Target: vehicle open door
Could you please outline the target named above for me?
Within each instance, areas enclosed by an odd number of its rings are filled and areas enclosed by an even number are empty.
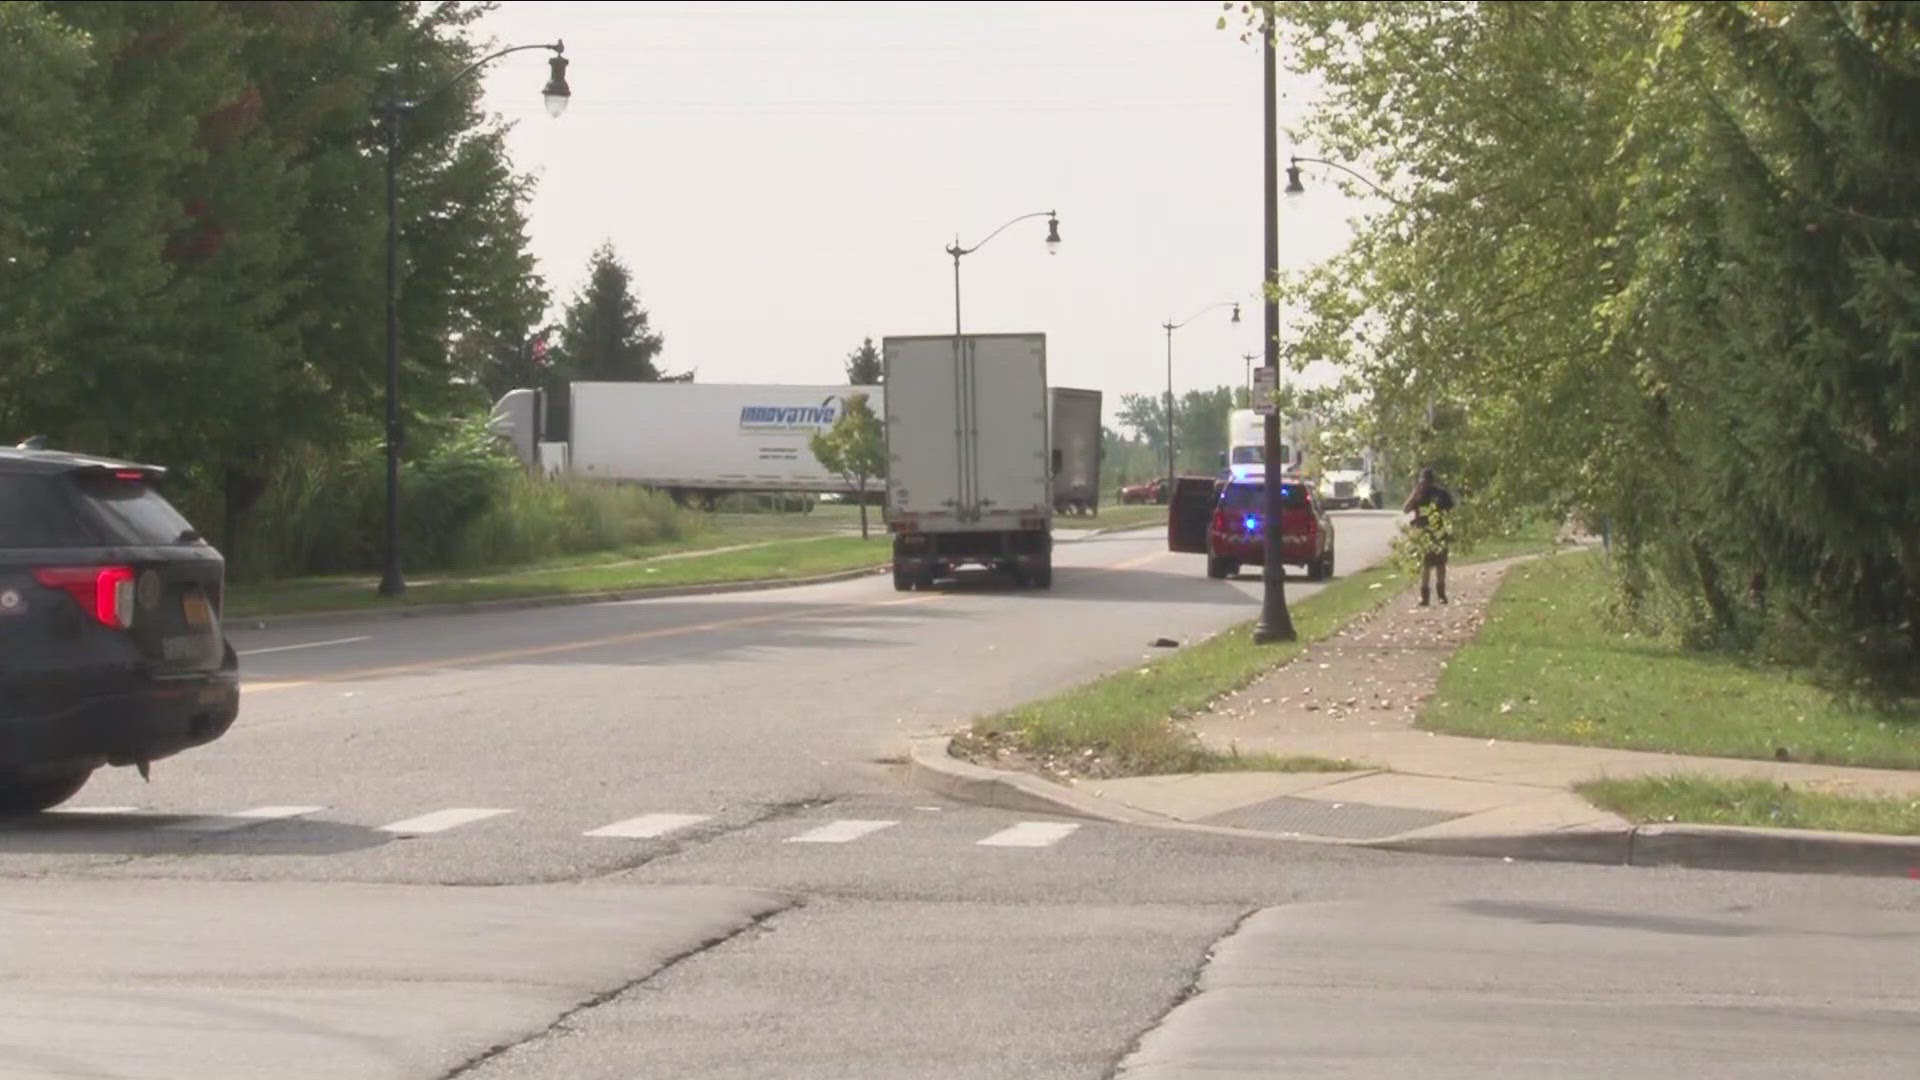
[[[1168,540],[1170,552],[1206,554],[1208,550],[1208,535],[1218,491],[1217,482],[1212,477],[1178,477],[1169,496]]]

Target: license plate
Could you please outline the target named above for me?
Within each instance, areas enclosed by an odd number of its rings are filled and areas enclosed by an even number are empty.
[[[209,625],[212,620],[210,607],[204,595],[198,592],[189,592],[182,597],[183,612],[187,623],[192,626],[201,627]]]

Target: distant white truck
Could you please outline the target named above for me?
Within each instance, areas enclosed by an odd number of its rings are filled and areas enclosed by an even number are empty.
[[[1376,480],[1372,454],[1368,453],[1361,456],[1331,461],[1322,468],[1318,483],[1318,489],[1322,503],[1332,509],[1381,508],[1382,496]]]
[[[1252,409],[1237,409],[1230,411],[1228,419],[1228,449],[1222,464],[1222,478],[1235,467],[1264,465],[1265,440],[1264,429],[1265,418]],[[1281,462],[1282,472],[1295,470],[1301,465],[1297,425],[1282,422]]]
[[[1054,497],[1044,334],[888,337],[882,343],[888,459],[886,518],[893,540],[893,577],[896,590],[923,588],[965,564],[1011,571],[1024,586],[1052,587],[1052,521]]]
[[[1057,513],[1091,515],[1098,512],[1102,456],[1102,394],[1100,390],[1054,387],[1049,390],[1049,427],[1053,458],[1052,463],[1054,508]]]
[[[560,463],[567,475],[641,484],[708,501],[728,492],[855,493],[855,486],[818,463],[809,446],[812,435],[831,429],[853,394],[865,394],[875,415],[884,415],[884,393],[880,386],[593,382],[570,383],[569,437],[564,444],[548,443],[534,424],[541,411],[528,390],[513,390],[495,408],[494,430],[513,441],[530,465],[537,456],[551,472]]]

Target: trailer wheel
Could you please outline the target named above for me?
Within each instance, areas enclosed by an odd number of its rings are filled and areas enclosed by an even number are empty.
[[[895,591],[904,592],[912,591],[915,584],[914,576],[901,564],[896,562],[893,567],[893,580]]]
[[[1044,589],[1050,589],[1052,584],[1052,567],[1049,559],[1032,568],[1028,573],[1029,580],[1033,588]]]

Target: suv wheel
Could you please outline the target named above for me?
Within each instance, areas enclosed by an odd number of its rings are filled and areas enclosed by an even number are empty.
[[[1220,557],[1209,556],[1207,562],[1207,576],[1212,579],[1219,580],[1225,579],[1231,576],[1235,569],[1232,560]]]
[[[75,795],[86,783],[94,771],[94,766],[0,766],[0,813],[34,813],[58,805]]]

